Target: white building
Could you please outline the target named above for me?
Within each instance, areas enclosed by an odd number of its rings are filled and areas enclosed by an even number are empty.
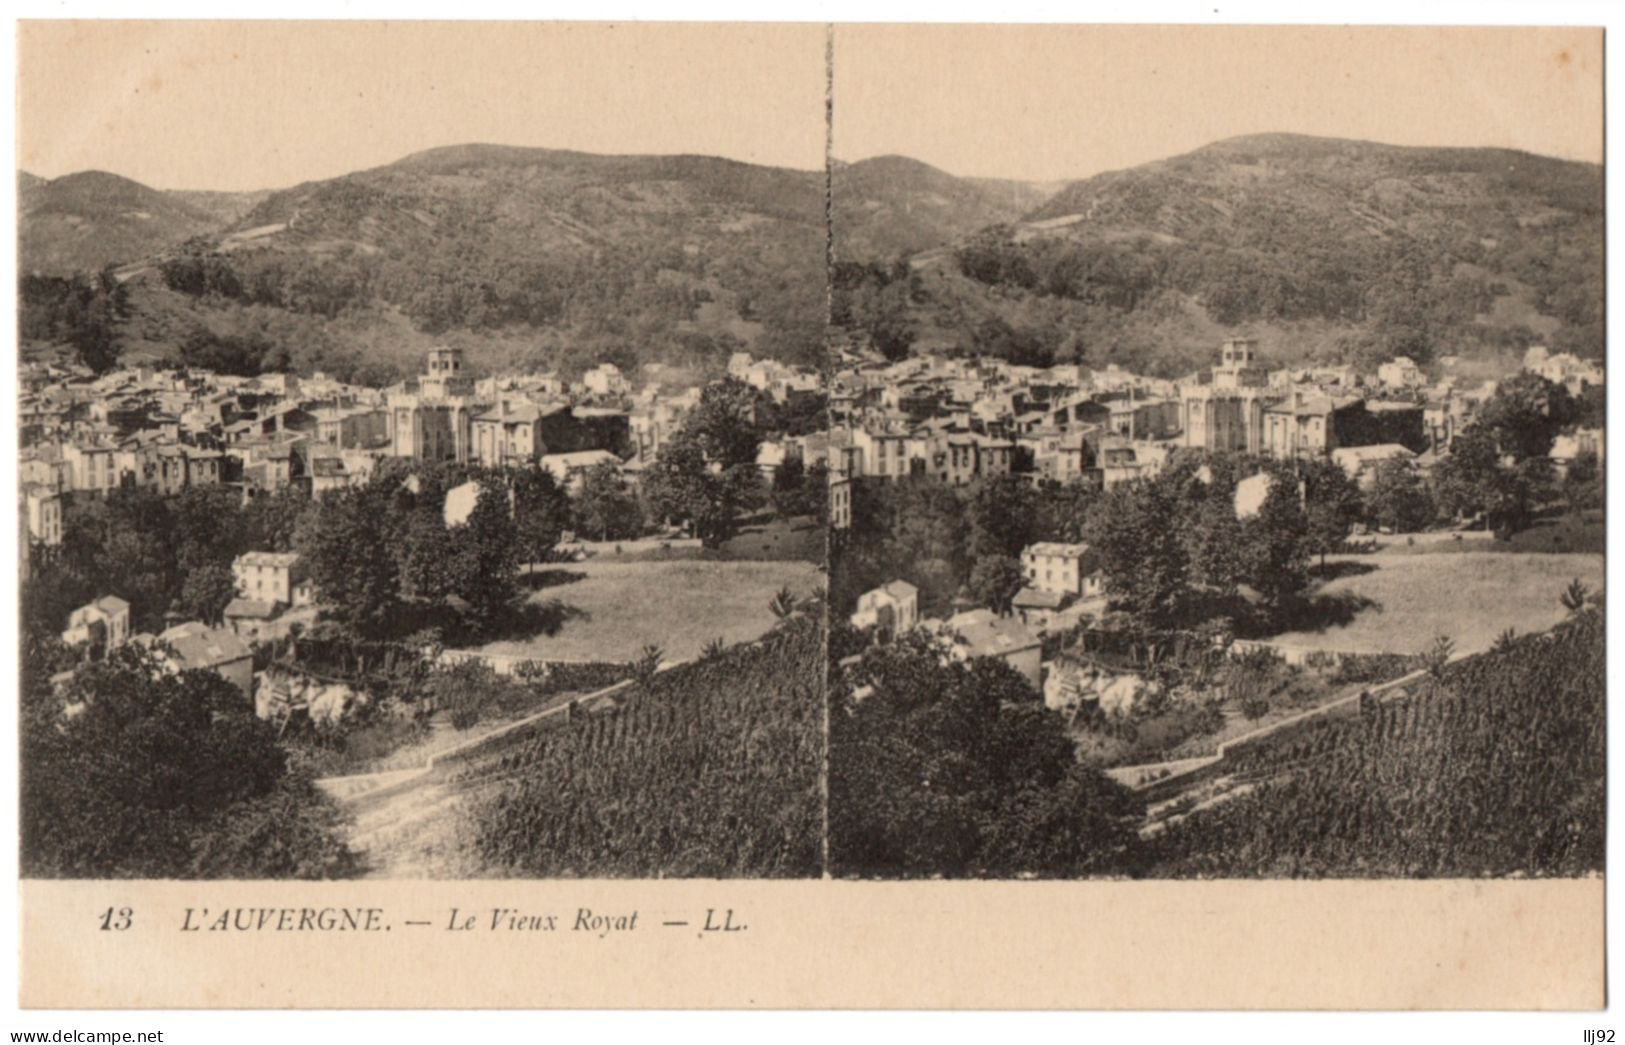
[[[29,485],[24,488],[24,499],[29,537],[32,541],[49,546],[61,545],[63,533],[63,503],[61,495],[52,487],[41,485]]]
[[[1084,543],[1041,542],[1029,546],[1022,551],[1021,563],[1029,587],[1043,592],[1074,597],[1094,597],[1103,593],[1103,579],[1098,556]]]
[[[581,384],[590,394],[602,396],[612,396],[625,395],[631,393],[631,385],[614,363],[604,363],[583,373]]]
[[[882,640],[888,640],[913,628],[918,622],[918,589],[907,581],[896,580],[865,593],[859,598],[856,611],[851,618],[852,625],[859,629],[874,627]]]
[[[118,596],[107,595],[75,610],[70,614],[68,626],[61,634],[62,641],[69,646],[93,641],[95,626],[99,624],[103,629],[104,649],[110,650],[123,644],[130,637],[130,605]]]
[[[271,552],[255,551],[238,556],[233,563],[233,572],[239,594],[242,598],[259,602],[280,603],[285,606],[307,606],[312,600],[312,593],[297,552]]]
[[[1420,387],[1426,383],[1426,379],[1418,365],[1408,357],[1400,356],[1381,364],[1377,370],[1377,378],[1380,384],[1390,388],[1405,389]]]

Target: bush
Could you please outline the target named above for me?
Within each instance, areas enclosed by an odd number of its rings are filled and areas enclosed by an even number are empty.
[[[63,717],[63,702],[46,684],[24,693],[21,822],[23,874],[41,877],[329,877],[349,872],[353,865],[337,829],[338,816],[324,797],[290,768],[273,726],[254,717],[251,706],[234,686],[209,671],[166,672],[144,649],[128,644],[98,663],[80,668],[68,685],[66,700],[83,708],[74,718]]]
[[[633,676],[631,666],[621,662],[556,662],[551,665],[546,680],[546,691],[554,693],[579,692],[590,692],[605,688]]]
[[[195,834],[189,872],[193,878],[223,878],[330,879],[351,877],[361,869],[357,855],[341,841],[344,817],[335,804],[306,778],[292,776],[267,796],[240,805]]]

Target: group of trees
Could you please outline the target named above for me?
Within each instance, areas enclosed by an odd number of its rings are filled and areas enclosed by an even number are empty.
[[[60,631],[71,610],[103,595],[114,594],[130,602],[134,629],[158,631],[168,611],[216,625],[235,593],[230,563],[245,551],[291,551],[295,527],[310,503],[305,496],[290,490],[243,502],[239,490],[223,487],[195,487],[169,499],[146,489],[120,488],[101,498],[74,498],[65,506],[63,540],[58,547],[36,546],[31,553],[31,575],[24,583],[22,605],[25,632],[47,637]]]
[[[866,651],[858,662],[831,674],[829,742],[829,851],[832,872],[845,876],[969,877],[1029,874],[1064,876],[1118,873],[1134,850],[1141,807],[1132,794],[1077,758],[1062,715],[1045,707],[1028,682],[1000,659],[978,658],[968,663],[944,658],[929,638],[915,635]]]
[[[158,631],[169,613],[217,626],[236,591],[231,566],[235,557],[250,551],[299,551],[332,617],[360,634],[376,635],[400,624],[402,608],[456,604],[462,622],[477,632],[492,627],[518,595],[518,576],[523,565],[547,561],[563,533],[596,510],[578,498],[575,503],[543,468],[489,472],[460,466],[418,467],[392,462],[382,465],[369,484],[335,491],[314,500],[292,488],[244,502],[235,487],[195,487],[170,499],[140,488],[118,488],[103,498],[74,498],[66,508],[62,545],[36,548],[23,599],[25,630],[43,638],[58,633],[71,610],[102,595],[115,594],[129,602],[136,630]],[[468,480],[480,484],[476,502],[466,521],[448,528],[443,517],[446,490]],[[594,482],[583,483],[583,497],[593,497]]]
[[[1486,357],[1520,350],[1535,342],[1600,360],[1604,351],[1602,187],[1596,169],[1489,151],[1386,150],[1353,143],[1284,141],[1257,148],[1225,142],[1179,157],[1074,183],[1014,224],[993,224],[956,241],[948,253],[838,263],[832,273],[832,321],[891,359],[906,355],[915,339],[1009,358],[1075,360],[1095,366],[1113,362],[1168,378],[1205,364],[1210,350],[1191,348],[1192,316],[1224,326],[1292,324],[1295,343],[1324,359],[1369,367],[1401,353],[1426,362],[1438,346]],[[937,243],[957,235],[943,226]]]
[[[119,324],[129,316],[128,291],[109,268],[93,274],[79,273],[66,277],[31,274],[21,277],[19,285],[19,335],[23,340],[62,343],[71,346],[79,362],[98,374],[113,368],[117,362],[120,350]]]
[[[25,647],[22,687],[21,828],[22,873],[27,876],[82,878],[333,878],[356,873],[359,861],[342,840],[337,809],[302,774],[291,768],[272,724],[256,719],[252,705],[231,683],[210,671],[167,672],[145,648],[126,644],[101,661],[80,667],[60,693],[50,683],[51,664],[36,647]]]
[[[300,520],[293,543],[318,589],[328,615],[359,635],[382,637],[449,606],[456,606],[458,624],[479,635],[501,623],[518,598],[521,566],[547,560],[572,511],[568,496],[544,469],[507,471],[445,465],[434,468],[382,467],[367,484],[334,491],[314,502]],[[445,515],[448,491],[465,483],[475,483],[474,504],[464,520],[448,525]]]
[[[669,523],[688,527],[708,548],[716,548],[735,535],[742,515],[763,503],[761,474],[756,462],[763,435],[758,417],[761,395],[752,387],[732,378],[705,386],[699,402],[676,433],[663,444],[644,479],[644,492],[652,513]]]
[[[1149,627],[1187,627],[1214,617],[1249,616],[1249,608],[1235,599],[1242,585],[1257,593],[1269,623],[1290,614],[1310,581],[1311,559],[1337,549],[1362,513],[1358,489],[1338,465],[1320,459],[1264,466],[1267,490],[1255,514],[1237,518],[1236,484],[1250,464],[1221,456],[1206,465],[1205,479],[1193,457],[1177,461],[1153,478],[1108,490],[1084,526],[1084,537],[1100,555],[1105,587],[1115,604]]]
[[[997,477],[961,489],[924,480],[888,484],[861,482],[855,486],[853,526],[832,536],[832,597],[838,606],[851,607],[862,592],[901,576],[921,589],[922,609],[941,612],[966,599],[1005,613],[1026,581],[1018,558],[1025,547],[1041,541],[1086,542],[1098,556],[1112,602],[1149,626],[1166,627],[1236,610],[1234,598],[1243,584],[1262,594],[1268,611],[1285,611],[1308,584],[1311,556],[1335,551],[1360,517],[1364,504],[1348,475],[1327,460],[1269,466],[1269,492],[1255,516],[1237,518],[1236,482],[1266,464],[1237,457],[1183,454],[1155,477],[1099,491],[1081,482],[1032,484],[1024,475]]]
[[[222,253],[207,238],[186,245],[160,262],[158,277],[168,290],[248,315],[268,312],[370,323],[385,310],[404,314],[423,333],[528,331],[544,333],[582,359],[720,366],[733,348],[747,347],[760,356],[811,364],[822,354],[822,238],[811,223],[775,220],[733,231],[700,253],[685,250],[701,227],[688,220],[673,226],[592,196],[541,199],[532,183],[509,185],[528,201],[521,215],[498,183],[507,177],[499,172],[481,192],[451,197],[402,183],[364,185],[344,180],[315,187],[300,209],[300,231],[329,243],[366,242],[377,248],[284,249],[282,238]],[[754,327],[747,345],[733,339],[738,327],[710,314],[720,305]],[[598,229],[590,250],[572,236],[560,241],[557,230],[576,222]],[[699,325],[696,337],[674,337],[673,330]],[[268,369],[287,358],[271,352],[263,357]],[[261,216],[270,223],[287,215],[274,208]]]
[[[1459,518],[1483,517],[1486,527],[1505,537],[1526,527],[1539,507],[1557,496],[1555,473],[1548,456],[1558,433],[1581,420],[1581,408],[1565,388],[1532,373],[1524,372],[1501,383],[1473,424],[1454,438],[1449,455],[1439,463],[1434,476],[1434,497],[1440,513]]]

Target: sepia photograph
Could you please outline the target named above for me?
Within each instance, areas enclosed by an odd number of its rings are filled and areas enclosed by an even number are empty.
[[[1242,24],[1126,24],[808,22],[297,20],[263,21],[52,19],[15,21],[16,408],[16,761],[18,1004],[33,1010],[299,1009],[1594,1010],[1606,1005],[1606,223],[1603,28]]]
[[[22,875],[99,878],[817,877],[822,871],[824,395],[824,32],[822,27],[34,22],[19,31],[19,423],[22,514]]]
[[[835,877],[1455,878],[1601,875],[1605,843],[1604,510],[1605,383],[1601,32],[1587,30],[843,25],[834,28],[831,311],[830,862]]]

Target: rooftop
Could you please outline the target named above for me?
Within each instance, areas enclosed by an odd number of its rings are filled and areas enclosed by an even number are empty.
[[[986,608],[953,615],[946,623],[972,656],[1002,656],[1038,647],[1041,641],[1016,618],[1001,617]]]
[[[1054,542],[1040,542],[1029,546],[1023,550],[1023,555],[1046,556],[1054,556],[1072,558],[1080,558],[1088,552],[1090,545],[1080,542],[1076,543]]]
[[[250,652],[244,643],[231,631],[224,629],[212,629],[196,620],[172,626],[157,637],[172,647],[183,668],[212,668],[249,657]]]
[[[257,567],[292,568],[299,560],[298,552],[286,552],[252,551],[236,557],[236,565]]]
[[[224,610],[224,617],[229,618],[256,619],[268,620],[276,616],[278,604],[273,601],[238,598],[231,601]]]

